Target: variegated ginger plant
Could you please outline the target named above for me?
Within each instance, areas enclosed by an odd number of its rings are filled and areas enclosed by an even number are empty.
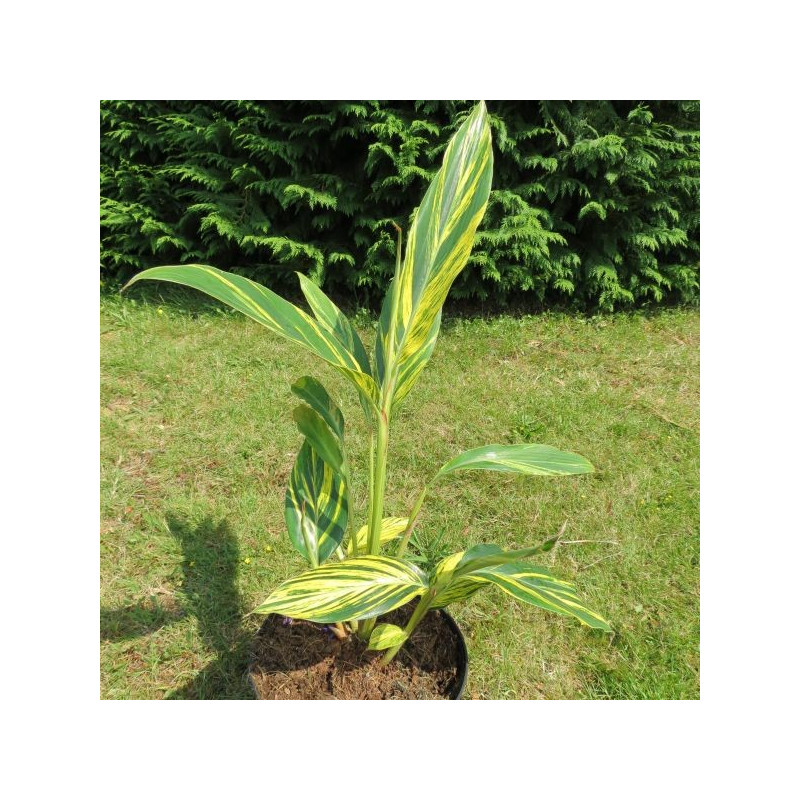
[[[156,267],[138,274],[130,283],[145,279],[169,281],[202,290],[322,358],[354,383],[371,430],[368,522],[356,532],[351,529],[350,468],[345,452],[343,415],[324,387],[314,377],[301,377],[291,389],[305,403],[294,410],[294,419],[305,438],[291,474],[285,502],[285,515],[291,542],[312,568],[277,587],[254,613],[271,613],[336,625],[342,633],[345,622],[375,649],[385,651],[384,662],[391,660],[427,611],[468,597],[486,585],[494,585],[520,600],[545,609],[572,616],[591,627],[611,631],[607,622],[579,600],[572,585],[523,560],[552,548],[554,541],[511,552],[487,543],[446,557],[427,574],[403,556],[429,487],[424,487],[407,518],[383,517],[389,434],[393,414],[415,383],[432,354],[439,332],[442,305],[455,278],[466,264],[489,197],[493,162],[489,116],[482,101],[467,117],[449,143],[442,163],[412,221],[404,259],[398,239],[396,272],[383,304],[372,361],[353,324],[313,282],[300,274],[300,285],[310,308],[311,315],[251,280],[204,265]],[[534,475],[573,475],[594,470],[585,458],[541,444],[480,446],[455,457],[441,468],[431,483],[460,470],[477,469]],[[406,627],[375,623],[378,617],[416,598],[420,598]]]

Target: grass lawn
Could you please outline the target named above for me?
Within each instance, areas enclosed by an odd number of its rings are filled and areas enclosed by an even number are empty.
[[[557,314],[446,319],[434,357],[396,416],[391,435],[385,515],[404,515],[418,490],[445,461],[463,450],[487,443],[539,442],[586,455],[598,470],[593,475],[547,479],[478,472],[452,476],[432,491],[419,525],[420,537],[431,547],[453,552],[481,542],[523,547],[553,535],[568,521],[562,544],[542,558],[560,576],[576,582],[581,597],[608,618],[617,633],[613,636],[589,630],[573,620],[523,605],[493,588],[449,609],[464,631],[471,654],[466,696],[474,699],[699,698],[699,312],[678,311],[586,318]],[[158,303],[134,289],[130,297],[101,299],[101,697],[106,698],[250,698],[245,676],[248,647],[260,619],[244,616],[281,581],[305,568],[286,536],[282,498],[301,438],[290,415],[297,402],[288,386],[304,373],[319,377],[344,410],[353,476],[353,507],[360,524],[366,508],[366,429],[354,390],[333,369],[242,316],[196,300]],[[364,317],[359,326],[365,342],[373,341],[372,324]]]

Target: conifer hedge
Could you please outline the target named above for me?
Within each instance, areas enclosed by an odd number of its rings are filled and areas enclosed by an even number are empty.
[[[116,283],[153,264],[201,262],[242,273],[279,291],[296,290],[295,270],[305,272],[333,295],[373,306],[382,296],[394,270],[395,222],[405,228],[440,160],[445,145],[472,101],[362,102],[306,101],[105,101],[101,103],[101,273],[106,282]],[[495,171],[489,206],[468,265],[453,287],[452,296],[503,303],[519,295],[538,303],[607,310],[696,300],[699,292],[699,101],[497,101],[488,103],[494,135]]]

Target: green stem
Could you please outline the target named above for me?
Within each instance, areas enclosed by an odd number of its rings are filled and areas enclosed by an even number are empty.
[[[386,466],[388,450],[388,420],[385,412],[381,411],[378,421],[378,429],[376,450],[372,472],[370,514],[368,531],[367,554],[372,555],[378,555],[380,550],[380,538],[386,478]],[[359,621],[359,636],[364,640],[368,640],[374,628],[375,618]]]
[[[388,430],[395,383],[395,334],[397,325],[398,303],[399,292],[396,285],[401,269],[402,231],[399,226],[393,223],[398,232],[395,277],[392,286],[392,307],[390,323],[390,333],[385,362],[380,408],[377,418],[377,443],[371,450],[370,477],[370,510],[368,527],[367,554],[378,555],[380,550],[380,536],[382,524],[388,450]],[[361,640],[368,640],[374,628],[376,620],[372,619],[359,621],[358,633]]]
[[[387,650],[381,661],[383,665],[389,664],[393,659],[404,643],[408,640],[415,629],[426,614],[436,595],[436,589],[431,589],[424,594],[414,611],[409,621],[404,629],[405,637],[403,643]]]
[[[428,486],[425,486],[419,494],[410,515],[408,524],[398,547],[395,557],[400,558],[404,555],[408,542],[415,526],[424,500],[428,490]]]
[[[383,410],[378,420],[378,430],[376,456],[374,471],[374,494],[372,498],[371,511],[369,524],[367,554],[372,555],[378,555],[380,550],[380,538],[386,478],[386,469],[388,450],[388,418]]]

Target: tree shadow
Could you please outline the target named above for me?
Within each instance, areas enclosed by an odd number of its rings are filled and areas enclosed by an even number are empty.
[[[150,634],[188,615],[197,619],[199,633],[204,645],[215,654],[215,658],[186,684],[165,694],[166,699],[254,699],[247,680],[247,669],[252,633],[242,627],[243,603],[237,587],[237,576],[240,557],[238,543],[225,520],[218,523],[207,517],[195,526],[179,516],[167,515],[167,527],[182,548],[183,601],[152,599],[119,609],[101,609],[101,638],[116,641]]]

